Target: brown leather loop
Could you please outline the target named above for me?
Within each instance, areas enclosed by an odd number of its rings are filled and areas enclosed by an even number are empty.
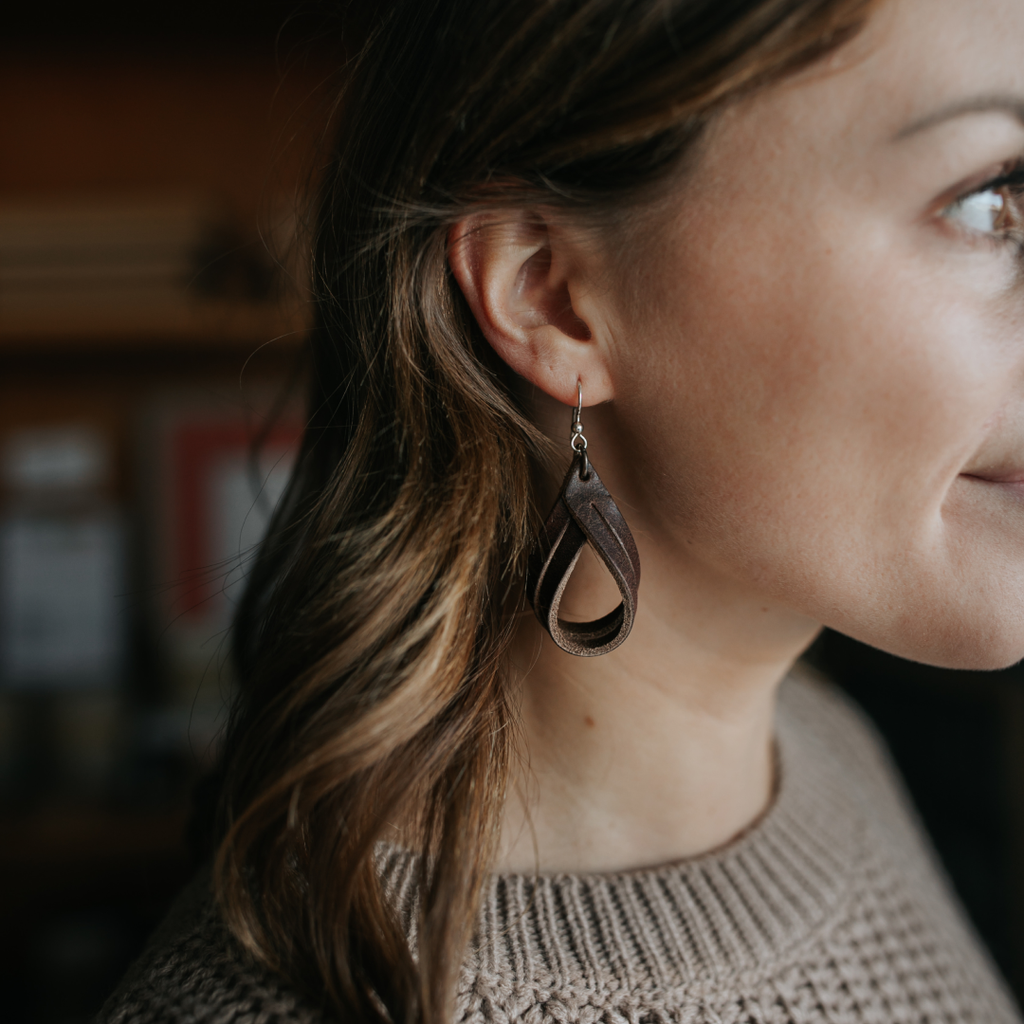
[[[527,596],[537,616],[560,648],[578,656],[597,656],[613,650],[625,640],[631,630],[636,610],[640,570],[638,553],[631,533],[617,506],[584,453],[580,451],[574,458],[563,484],[559,497],[546,522],[530,560],[527,575]],[[558,610],[566,586],[584,545],[588,540],[599,555],[618,586],[623,601],[612,612],[594,621],[582,623],[571,622],[558,618]]]

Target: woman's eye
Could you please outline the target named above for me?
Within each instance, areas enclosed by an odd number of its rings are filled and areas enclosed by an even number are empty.
[[[943,216],[970,231],[986,234],[1000,234],[1019,227],[1022,221],[1021,212],[1017,209],[1018,197],[1009,186],[993,184],[955,200],[942,211]]]

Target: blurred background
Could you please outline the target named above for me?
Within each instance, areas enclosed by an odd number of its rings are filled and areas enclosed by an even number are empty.
[[[25,6],[6,12],[0,44],[0,1005],[9,1024],[68,1024],[90,1020],[195,866],[186,837],[191,792],[212,764],[231,686],[225,635],[247,561],[284,483],[301,427],[302,343],[308,315],[294,239],[321,156],[329,109],[345,60],[373,13],[375,0],[316,5],[272,0],[190,0],[145,5],[100,2]],[[809,654],[868,710],[886,737],[952,878],[985,941],[1019,996],[1024,992],[1024,687],[1020,669],[991,674],[941,672],[898,661],[828,633]]]
[[[232,681],[226,666],[226,630],[239,579],[287,474],[300,427],[302,341],[307,315],[293,241],[350,34],[361,12],[260,0],[131,4],[96,2],[5,7],[0,47],[0,1004],[5,1022],[85,1022],[98,1008],[192,869],[185,833],[191,788],[213,760]],[[251,459],[252,441],[262,431],[259,460]]]

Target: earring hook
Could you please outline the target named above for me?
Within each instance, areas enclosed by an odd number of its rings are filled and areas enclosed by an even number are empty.
[[[589,477],[589,461],[586,454],[588,443],[583,431],[583,427],[581,419],[582,409],[582,388],[581,379],[577,378],[577,404],[573,412],[570,445],[575,454],[581,458],[580,473],[581,478],[585,479]]]

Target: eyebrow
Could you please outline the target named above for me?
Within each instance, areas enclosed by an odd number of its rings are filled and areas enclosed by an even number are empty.
[[[952,119],[971,114],[994,112],[1002,112],[1009,113],[1024,125],[1024,97],[997,94],[979,96],[956,101],[910,123],[896,134],[893,141],[899,141]]]

